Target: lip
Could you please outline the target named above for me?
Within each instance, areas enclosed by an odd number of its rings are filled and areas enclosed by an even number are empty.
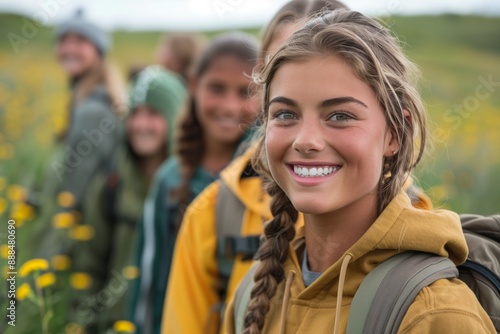
[[[215,123],[219,125],[222,128],[234,128],[239,127],[240,123],[237,119],[234,119],[217,117],[213,119]]]
[[[326,182],[334,176],[342,169],[342,165],[329,162],[312,161],[304,162],[300,162],[294,161],[286,163],[286,166],[293,179],[300,185],[305,186],[312,186],[320,184]],[[332,173],[325,176],[311,177],[301,177],[294,173],[293,168],[294,165],[301,166],[339,166],[340,168]]]

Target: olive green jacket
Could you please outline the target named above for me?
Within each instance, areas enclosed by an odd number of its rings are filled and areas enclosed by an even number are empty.
[[[74,296],[70,318],[86,328],[93,333],[103,333],[117,321],[125,319],[126,301],[127,291],[138,274],[137,270],[131,266],[133,262],[131,258],[137,232],[137,228],[148,186],[147,181],[139,167],[136,159],[127,147],[121,147],[117,153],[116,161],[108,171],[98,174],[89,187],[83,202],[83,225],[88,226],[93,230],[93,236],[87,240],[76,240],[73,249],[73,263],[72,270],[73,274],[82,275],[91,278],[91,285],[86,289],[81,290],[73,289]]]

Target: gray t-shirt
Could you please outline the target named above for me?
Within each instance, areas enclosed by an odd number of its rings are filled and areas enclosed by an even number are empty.
[[[307,249],[304,249],[304,251],[302,263],[302,275],[305,286],[307,287],[313,283],[313,282],[323,273],[319,272],[310,271],[308,267],[307,260]]]

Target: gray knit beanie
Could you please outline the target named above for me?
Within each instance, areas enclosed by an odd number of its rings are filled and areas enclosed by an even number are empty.
[[[82,36],[86,38],[94,44],[99,52],[103,55],[107,52],[110,47],[111,43],[111,39],[109,34],[97,26],[90,22],[84,17],[82,9],[78,9],[74,15],[68,20],[59,25],[56,30],[56,39],[59,41],[66,34],[70,32],[75,33]]]

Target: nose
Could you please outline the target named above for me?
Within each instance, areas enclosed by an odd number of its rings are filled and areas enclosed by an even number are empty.
[[[321,152],[325,147],[325,142],[319,121],[315,119],[310,119],[304,118],[300,125],[300,128],[296,134],[295,138],[291,147],[296,151],[302,154],[307,154],[315,152]]]
[[[245,101],[240,98],[237,93],[234,92],[230,92],[226,97],[226,98],[224,102],[224,110],[232,114],[238,114],[242,108]]]

